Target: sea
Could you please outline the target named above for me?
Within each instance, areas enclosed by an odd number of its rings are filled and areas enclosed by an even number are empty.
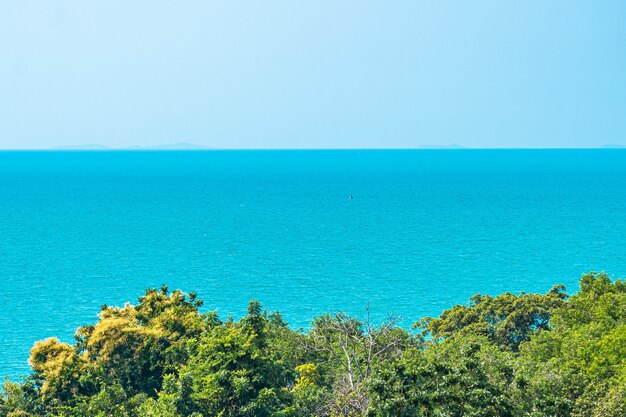
[[[375,323],[394,315],[406,329],[423,316],[435,316],[456,304],[466,304],[472,295],[548,291],[553,285],[563,283],[574,294],[583,272],[606,271],[615,279],[626,275],[626,149],[454,150],[421,149],[413,150],[95,151],[0,151],[0,306],[0,376],[20,377],[29,373],[27,358],[34,341],[54,336],[71,343],[77,327],[95,322],[101,306],[135,303],[147,288],[166,286],[188,292],[195,291],[204,302],[203,311],[217,310],[222,318],[244,316],[248,301],[258,299],[268,311],[280,311],[291,327],[306,329],[316,315],[341,311],[363,318],[368,308]]]

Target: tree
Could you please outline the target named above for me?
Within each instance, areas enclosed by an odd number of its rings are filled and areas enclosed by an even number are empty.
[[[423,337],[417,337],[398,327],[393,317],[379,325],[371,324],[368,314],[364,321],[341,313],[319,316],[307,332],[291,329],[278,313],[268,314],[256,300],[249,304],[247,315],[237,322],[230,318],[223,323],[214,312],[201,314],[196,296],[166,289],[148,290],[138,303],[119,308],[103,306],[98,323],[79,328],[74,345],[52,338],[37,342],[31,350],[32,375],[18,383],[6,381],[0,394],[0,417],[207,417],[471,417],[616,417],[626,414],[626,284],[603,273],[583,274],[580,291],[568,299],[560,285],[544,295],[530,294],[473,297],[469,305],[452,307],[440,316],[419,322]]]
[[[368,408],[369,400],[364,384],[370,377],[374,366],[379,363],[390,360],[401,355],[403,350],[413,342],[408,333],[396,326],[397,319],[391,317],[379,326],[374,326],[371,322],[368,308],[366,319],[362,321],[341,313],[323,315],[314,320],[313,326],[305,340],[307,349],[320,353],[337,371],[334,382],[333,389],[336,395],[331,406],[337,415],[363,415]]]
[[[291,369],[278,352],[268,349],[268,335],[271,324],[258,302],[252,301],[248,308],[248,314],[239,324],[227,322],[224,326],[216,327],[207,332],[193,347],[193,354],[183,372],[191,376],[193,387],[194,410],[207,415],[219,415],[224,417],[253,416],[263,417],[269,416],[283,407],[284,402],[290,395],[285,388],[293,374]]]
[[[546,295],[522,293],[518,295],[507,293],[494,297],[479,294],[472,297],[469,306],[455,306],[451,309],[445,310],[439,318],[426,317],[415,323],[414,328],[422,329],[424,337],[431,337],[435,339],[443,339],[458,333],[473,333],[488,336],[495,344],[517,352],[521,343],[528,340],[535,331],[548,330],[550,326],[550,320],[554,311],[563,306],[567,297],[564,285],[554,286]]]
[[[501,351],[498,347],[492,345],[486,337],[467,334],[449,339],[439,344],[429,344],[426,350],[415,348],[408,350],[403,357],[377,371],[369,386],[372,403],[370,409],[370,415],[378,417],[422,417],[457,417],[466,416],[503,417],[515,415],[515,406],[508,393],[508,388],[513,378],[513,369],[510,353]]]

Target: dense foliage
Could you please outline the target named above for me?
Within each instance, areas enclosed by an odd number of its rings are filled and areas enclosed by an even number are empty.
[[[544,294],[505,294],[495,297],[476,295],[467,306],[456,306],[436,318],[426,318],[415,324],[411,333],[397,326],[393,318],[379,325],[342,314],[328,314],[315,319],[307,332],[291,330],[278,313],[269,314],[254,300],[243,319],[222,321],[214,312],[200,313],[201,302],[194,295],[166,289],[147,291],[137,304],[120,308],[103,306],[98,323],[78,329],[74,345],[52,338],[36,343],[29,358],[33,373],[20,383],[6,381],[0,399],[0,416],[179,417],[183,416],[260,417],[369,416],[375,417],[436,416],[539,416],[614,417],[626,415],[626,284],[623,280],[611,281],[606,274],[593,273],[582,276],[579,293],[569,298],[561,285]]]

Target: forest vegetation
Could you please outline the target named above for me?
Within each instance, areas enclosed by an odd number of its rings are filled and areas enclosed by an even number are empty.
[[[407,331],[392,317],[381,323],[372,323],[367,315],[361,319],[337,312],[316,317],[307,331],[290,329],[279,313],[269,313],[256,301],[251,302],[243,319],[221,318],[214,312],[202,312],[202,302],[193,294],[165,288],[148,290],[135,304],[118,307],[103,306],[97,322],[77,329],[72,345],[53,338],[37,342],[30,352],[31,375],[18,382],[6,380],[0,398],[0,417],[56,416],[61,417],[216,417],[455,417],[468,416],[535,417],[614,417],[626,415],[626,282],[611,279],[604,273],[590,273],[582,276],[579,290],[569,297],[563,286],[555,286],[545,294],[507,293],[498,296],[476,295],[465,305],[456,305],[435,318],[423,318]]]

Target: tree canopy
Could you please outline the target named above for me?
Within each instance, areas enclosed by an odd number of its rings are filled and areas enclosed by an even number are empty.
[[[201,312],[202,302],[194,295],[166,288],[148,290],[135,304],[118,307],[103,306],[97,323],[79,328],[72,344],[52,338],[37,342],[30,351],[31,375],[19,382],[6,381],[0,396],[0,417],[56,416],[61,417],[187,417],[459,417],[463,416],[534,417],[614,417],[626,415],[626,282],[611,279],[604,273],[588,273],[580,281],[580,290],[570,297],[563,286],[556,286],[545,294],[475,295],[467,305],[455,306],[435,318],[425,318],[415,323],[412,331],[401,328],[393,317],[379,324],[341,313],[331,313],[315,318],[307,331],[292,330],[278,313],[270,313],[254,300],[241,320],[220,319],[215,312]]]

